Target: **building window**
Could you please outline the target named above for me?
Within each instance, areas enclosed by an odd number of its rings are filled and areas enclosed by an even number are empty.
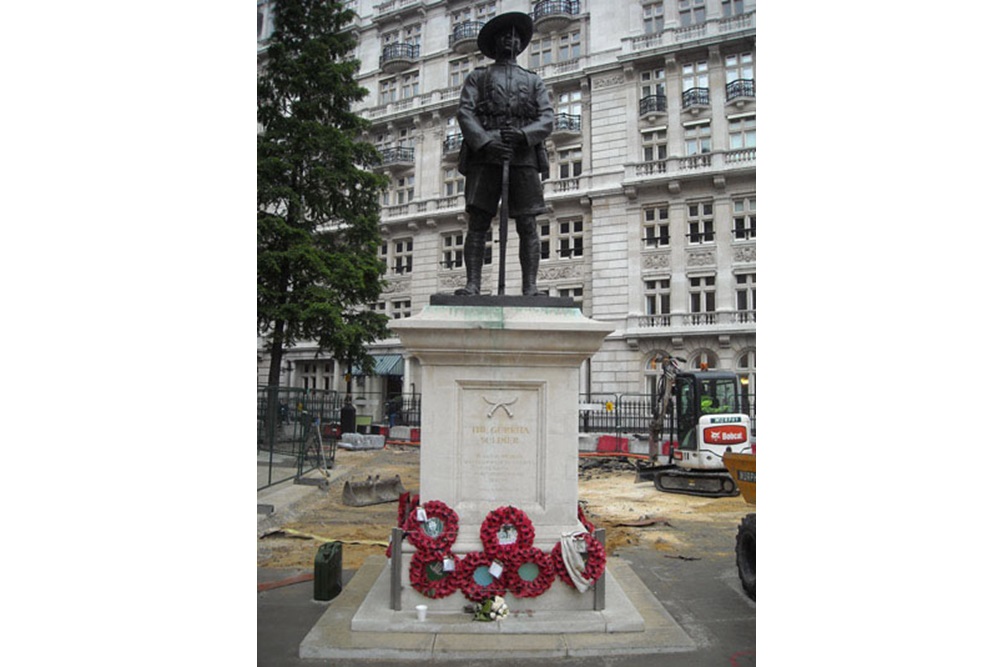
[[[421,43],[421,28],[420,24],[414,24],[398,30],[394,30],[383,33],[382,38],[382,42],[383,46],[388,46],[394,44],[407,44],[412,46],[419,47]]]
[[[390,185],[389,189],[383,193],[383,206],[400,206],[408,203],[413,200],[415,179],[414,175],[409,174],[394,178]]]
[[[727,55],[725,59],[726,84],[739,80],[754,80],[753,57],[753,52],[743,52],[745,53]]]
[[[642,139],[643,161],[648,163],[663,160],[667,158],[667,133],[666,128],[661,128],[657,129],[644,131],[641,134]]]
[[[579,177],[582,172],[582,149],[578,147],[558,151],[559,178],[563,179]]]
[[[452,24],[454,25],[473,20],[485,22],[496,15],[497,7],[496,1],[477,3],[474,7],[468,7],[452,12]]]
[[[690,278],[690,310],[693,324],[705,324],[714,322],[715,302],[715,276]]]
[[[755,306],[756,300],[755,277],[755,273],[741,274],[736,276],[736,305],[738,313],[738,321],[742,323],[751,322],[755,322]]]
[[[734,229],[734,239],[743,240],[755,239],[756,235],[755,210],[755,197],[747,197],[749,198],[734,200],[733,205]]]
[[[670,278],[650,280],[645,280],[645,286],[646,315],[668,315],[670,312]]]
[[[665,247],[669,245],[669,227],[668,208],[666,205],[652,208],[648,208],[643,211],[643,237],[646,248]]]
[[[729,147],[734,150],[748,148],[755,148],[755,116],[747,116],[738,118],[729,118]]]
[[[400,98],[401,100],[410,98],[419,95],[419,72],[414,71],[409,73],[403,74],[400,78]]]
[[[721,0],[722,12],[724,17],[728,17],[738,15],[744,13],[744,0]]]
[[[554,257],[565,259],[583,256],[583,220],[573,220],[554,223],[542,222],[538,223],[538,232],[540,239],[541,252],[540,254],[541,260],[548,260]],[[557,249],[553,254],[553,247]]]
[[[648,35],[653,34],[657,34],[663,31],[664,23],[664,7],[662,2],[656,2],[643,5],[643,32]]]
[[[694,244],[709,243],[714,242],[714,229],[713,204],[710,202],[688,204],[688,215],[689,243]]]
[[[448,270],[463,267],[464,241],[462,233],[454,233],[452,234],[445,234],[441,236],[442,250],[442,266]]]
[[[414,71],[404,74],[399,77],[394,77],[380,81],[379,101],[381,105],[387,105],[397,101],[411,98],[419,95],[419,72]]]
[[[576,306],[582,310],[583,296],[583,287],[566,287],[558,289],[558,297],[568,297],[573,299]]]
[[[457,168],[452,167],[444,169],[444,195],[447,197],[453,197],[464,193],[464,188],[465,178],[459,173]]]
[[[391,302],[391,307],[390,316],[393,319],[400,319],[409,317],[411,313],[411,299],[401,299],[399,300],[395,300]]]
[[[640,115],[656,111],[666,111],[667,99],[665,85],[665,68],[645,71],[640,73]]]
[[[471,56],[455,60],[449,62],[449,83],[450,87],[455,88],[461,87],[468,75],[474,68],[483,64],[485,60],[484,56],[480,55],[478,56]]]
[[[558,236],[559,258],[583,257],[583,220],[576,220],[574,221],[562,221],[558,223]]]
[[[558,36],[543,36],[532,42],[529,48],[529,69],[535,69],[556,62],[567,62],[579,59],[581,52],[581,34],[578,30]]]
[[[413,264],[413,238],[402,238],[394,240],[390,243],[386,244],[384,242],[380,255],[394,274],[400,275],[412,272]]]
[[[678,10],[681,26],[685,27],[705,22],[706,17],[705,0],[678,0]]]
[[[557,114],[566,114],[580,116],[582,112],[582,92],[578,90],[564,92],[559,94],[556,109]]]
[[[708,61],[706,60],[682,64],[681,68],[682,78],[682,107],[687,108],[691,106],[708,106],[710,102],[709,91]]]
[[[684,125],[685,155],[690,156],[707,153],[711,152],[711,127],[709,122],[701,122]]]

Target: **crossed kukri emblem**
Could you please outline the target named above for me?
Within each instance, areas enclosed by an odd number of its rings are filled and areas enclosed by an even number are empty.
[[[489,400],[483,395],[483,400],[492,407],[487,413],[487,418],[492,418],[496,411],[501,408],[506,412],[509,418],[513,418],[513,414],[509,406],[511,406],[518,401],[517,397],[507,402],[493,402]]]

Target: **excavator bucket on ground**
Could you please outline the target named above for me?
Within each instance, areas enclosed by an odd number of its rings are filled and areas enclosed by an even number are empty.
[[[398,502],[400,495],[406,492],[398,474],[390,479],[382,480],[378,474],[374,477],[368,476],[367,480],[358,482],[346,481],[343,489],[342,500],[343,504],[350,506],[364,506],[392,502]]]

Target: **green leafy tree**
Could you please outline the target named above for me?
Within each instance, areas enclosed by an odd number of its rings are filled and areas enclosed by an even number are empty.
[[[340,3],[321,0],[275,0],[274,29],[259,67],[257,174],[258,217],[257,244],[258,278],[257,282],[258,330],[270,348],[269,386],[279,384],[283,352],[298,341],[316,341],[319,349],[342,361],[372,366],[365,344],[387,336],[386,317],[365,307],[377,300],[383,287],[384,262],[379,259],[379,193],[387,186],[385,177],[368,171],[381,161],[375,147],[360,139],[368,121],[351,112],[350,105],[368,94],[354,79],[360,63],[349,56],[356,42],[348,27],[355,14]]]

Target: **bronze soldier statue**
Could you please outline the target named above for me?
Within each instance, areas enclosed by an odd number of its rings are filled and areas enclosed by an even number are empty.
[[[554,114],[548,92],[539,76],[516,65],[516,58],[528,45],[533,32],[532,17],[518,11],[495,16],[482,28],[478,36],[479,51],[496,62],[470,72],[463,85],[457,117],[463,136],[458,169],[466,178],[465,190],[466,208],[469,220],[464,250],[467,285],[455,291],[456,295],[476,295],[480,293],[485,246],[491,223],[503,194],[510,217],[514,217],[519,240],[519,258],[522,275],[522,295],[539,296],[536,282],[540,256],[540,245],[535,216],[545,211],[540,173],[547,176],[549,167],[544,142],[553,130]],[[507,192],[502,194],[505,173],[509,176]]]

